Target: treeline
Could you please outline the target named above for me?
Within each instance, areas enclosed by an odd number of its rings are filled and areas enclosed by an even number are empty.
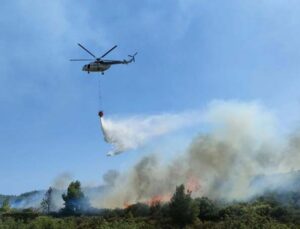
[[[79,180],[70,184],[66,193],[61,196],[64,201],[64,206],[60,211],[56,212],[51,211],[52,194],[53,189],[49,188],[41,204],[41,209],[29,209],[17,210],[10,207],[8,198],[3,202],[0,211],[0,228],[65,228],[131,228],[195,228],[300,228],[300,192],[276,193],[268,193],[253,199],[247,202],[236,202],[228,203],[224,201],[219,201],[211,200],[205,197],[192,199],[190,191],[186,190],[183,184],[177,187],[171,199],[168,203],[155,202],[150,205],[143,203],[137,203],[129,206],[123,209],[95,209],[91,207],[81,188]]]

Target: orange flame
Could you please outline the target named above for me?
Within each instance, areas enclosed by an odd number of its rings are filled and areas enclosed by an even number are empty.
[[[169,192],[168,194],[161,195],[157,195],[153,196],[150,200],[146,201],[146,204],[150,206],[153,206],[159,203],[167,202],[170,201],[170,200],[172,196]]]
[[[142,202],[150,206],[153,206],[159,203],[163,203],[168,202],[170,201],[172,197],[172,193],[169,193],[165,194],[155,195],[148,200]],[[191,192],[190,193],[199,191],[201,188],[201,186],[199,180],[194,176],[190,176],[187,181],[185,185],[187,192]],[[133,204],[126,201],[125,201],[123,205],[125,209],[131,206]]]
[[[196,177],[192,176],[190,177],[189,178],[185,186],[186,186],[186,190],[189,192],[195,192],[199,191],[201,187],[199,181]]]
[[[130,205],[128,201],[125,201],[123,205],[124,209],[125,209],[131,206],[131,203]]]
[[[150,200],[142,201],[142,202],[150,206],[153,206],[157,204],[166,202],[170,201],[170,200],[172,196],[172,194],[170,193],[162,195],[156,195],[149,199]],[[125,201],[123,205],[124,209],[125,209],[134,204],[132,204],[127,201]]]

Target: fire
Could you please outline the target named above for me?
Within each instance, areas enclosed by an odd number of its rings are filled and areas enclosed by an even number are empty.
[[[162,195],[157,195],[153,196],[150,200],[146,201],[146,204],[150,206],[152,206],[159,203],[166,202],[170,201],[170,200],[172,196],[169,192],[168,194]]]
[[[153,206],[159,203],[163,203],[168,202],[171,200],[173,194],[171,193],[166,193],[168,194],[155,195],[149,199],[141,202],[146,204],[150,206]],[[190,176],[185,184],[186,190],[187,192],[191,192],[190,193],[199,191],[201,187],[199,180],[194,176]],[[127,202],[129,201],[125,201],[123,205],[125,207],[123,208],[127,208],[134,204]]]
[[[192,176],[190,177],[189,178],[186,184],[185,183],[186,189],[187,191],[191,192],[195,192],[199,191],[201,187],[199,183],[199,181],[196,177]]]
[[[128,201],[125,201],[123,205],[124,209],[125,209],[131,206],[131,203],[130,205]]]
[[[150,206],[153,206],[157,204],[166,202],[170,201],[170,200],[172,196],[172,194],[170,193],[162,195],[156,195],[152,197],[148,200],[144,201],[141,201],[141,202],[146,204]],[[123,206],[125,209],[134,204],[132,204],[127,201],[125,201],[123,205]]]

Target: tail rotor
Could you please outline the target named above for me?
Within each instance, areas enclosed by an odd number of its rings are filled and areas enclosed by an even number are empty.
[[[136,51],[136,53],[132,55],[128,55],[131,59],[131,61],[135,62],[135,57],[138,53]]]

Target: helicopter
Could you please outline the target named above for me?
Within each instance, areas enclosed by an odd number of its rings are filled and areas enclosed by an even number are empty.
[[[85,71],[89,73],[92,72],[101,72],[102,76],[104,73],[104,71],[108,70],[111,66],[111,65],[120,64],[128,64],[134,62],[135,62],[135,56],[137,55],[137,51],[136,53],[132,55],[128,55],[128,57],[131,59],[127,60],[105,60],[101,58],[103,58],[117,47],[117,45],[114,46],[100,57],[97,57],[82,45],[79,42],[78,45],[80,47],[92,56],[95,59],[70,59],[70,61],[93,61],[83,66],[82,71]]]

